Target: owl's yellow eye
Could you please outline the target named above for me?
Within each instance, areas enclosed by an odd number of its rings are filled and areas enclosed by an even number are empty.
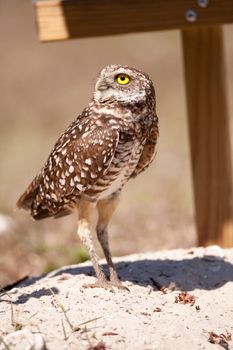
[[[115,80],[116,80],[118,84],[123,85],[125,85],[129,83],[130,81],[130,77],[126,74],[119,74],[117,75]]]

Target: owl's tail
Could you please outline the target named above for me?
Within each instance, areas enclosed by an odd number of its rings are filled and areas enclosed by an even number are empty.
[[[31,183],[23,194],[21,195],[16,204],[18,208],[21,208],[26,210],[30,210],[32,206],[33,202],[38,191],[39,181],[39,176],[37,176]]]
[[[50,217],[58,218],[71,214],[73,210],[69,207],[64,205],[60,207],[58,207],[56,211],[50,211],[52,210],[43,205],[43,198],[41,202],[42,203],[36,203],[36,199],[41,179],[41,175],[38,175],[31,183],[23,194],[21,195],[16,204],[18,208],[28,210],[30,210],[31,214],[31,215],[35,220],[39,220]]]

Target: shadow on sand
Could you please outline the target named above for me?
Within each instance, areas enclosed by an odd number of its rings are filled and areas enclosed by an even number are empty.
[[[130,262],[129,261],[116,263],[117,270],[120,278],[123,281],[128,281],[141,286],[150,286],[155,287],[155,282],[162,286],[167,287],[173,282],[180,290],[190,291],[198,288],[199,289],[211,290],[220,287],[229,281],[233,281],[233,265],[230,263],[223,260],[216,259],[216,257],[209,256],[202,258],[184,259],[179,261],[166,259],[164,260],[141,260]],[[83,274],[90,275],[94,275],[93,267],[77,266],[70,266],[52,274],[52,276],[57,276],[63,273],[67,273],[73,275]],[[101,265],[107,275],[107,264]]]
[[[141,286],[151,286],[159,291],[160,287],[169,287],[173,282],[178,290],[191,291],[195,289],[200,289],[209,290],[218,288],[230,281],[233,281],[233,265],[230,263],[211,256],[200,258],[197,257],[185,259],[179,261],[166,259],[162,260],[147,260],[129,261],[116,263],[118,274],[122,281],[128,281]],[[75,265],[56,270],[48,275],[51,279],[63,274],[77,275],[81,274],[94,276],[94,272],[92,266],[85,266]],[[14,304],[25,304],[29,298],[40,298],[43,296],[49,296],[60,293],[57,288],[53,287],[52,289],[42,288],[27,294],[25,293],[20,295]],[[20,288],[35,284],[46,275],[29,278],[18,284],[16,288]],[[10,302],[3,291],[0,301]],[[105,263],[102,268],[107,275],[107,265]]]

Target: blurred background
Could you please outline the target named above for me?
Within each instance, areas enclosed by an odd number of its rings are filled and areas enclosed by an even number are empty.
[[[155,84],[157,96],[157,112],[160,119],[160,136],[156,160],[147,171],[128,184],[123,191],[121,203],[112,221],[110,228],[110,242],[113,255],[118,256],[136,252],[153,251],[166,248],[191,247],[196,244],[189,143],[186,116],[185,96],[180,31],[168,31],[100,38],[83,39],[43,44],[38,42],[32,3],[28,0],[0,0],[0,179],[0,287],[29,274],[36,274],[49,271],[62,265],[75,263],[87,259],[87,255],[76,234],[77,224],[77,217],[73,215],[57,220],[49,219],[35,223],[26,212],[15,209],[15,202],[35,175],[39,172],[58,137],[89,102],[92,95],[95,78],[100,70],[107,64],[120,63],[134,66],[148,73]],[[233,25],[224,25],[229,110],[232,117],[233,105]],[[233,126],[231,121],[231,135],[233,135]],[[99,253],[102,257],[102,251],[98,247]]]

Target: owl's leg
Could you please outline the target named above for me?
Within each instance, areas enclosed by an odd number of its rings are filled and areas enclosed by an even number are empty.
[[[108,265],[110,276],[110,283],[114,286],[119,288],[126,289],[122,284],[117,274],[116,269],[113,263],[109,246],[108,237],[108,225],[111,218],[117,206],[119,196],[117,192],[115,194],[106,199],[98,201],[97,205],[98,213],[98,220],[96,230],[98,239],[102,247]]]
[[[106,278],[98,262],[98,258],[93,242],[91,234],[90,225],[91,215],[93,207],[93,204],[87,200],[81,199],[78,204],[79,218],[78,228],[77,233],[80,239],[87,249],[95,271],[98,281],[98,282],[92,285],[85,285],[85,287],[99,287],[110,288],[109,283],[106,279]]]

